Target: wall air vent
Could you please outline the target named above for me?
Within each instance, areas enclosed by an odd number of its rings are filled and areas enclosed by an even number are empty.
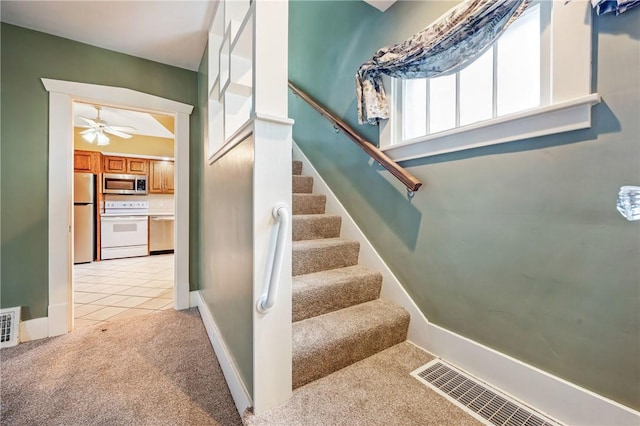
[[[411,375],[443,396],[486,425],[527,426],[560,426],[561,424],[516,401],[500,391],[485,384],[439,359],[436,359],[412,372]]]
[[[14,308],[0,309],[0,348],[8,347],[17,345],[19,341],[18,337],[19,331],[20,313],[21,307]]]

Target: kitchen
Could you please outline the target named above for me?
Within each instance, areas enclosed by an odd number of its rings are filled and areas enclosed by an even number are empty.
[[[75,102],[74,107],[74,307],[75,327],[91,325],[172,307],[173,294],[174,202],[173,117],[169,116],[97,106]]]

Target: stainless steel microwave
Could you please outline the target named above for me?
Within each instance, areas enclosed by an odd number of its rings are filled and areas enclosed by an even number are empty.
[[[103,193],[110,194],[139,195],[144,195],[148,193],[147,176],[143,175],[115,174],[105,173],[103,176]]]

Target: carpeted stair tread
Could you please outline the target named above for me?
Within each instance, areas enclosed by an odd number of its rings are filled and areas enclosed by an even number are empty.
[[[312,193],[313,187],[313,177],[307,176],[302,176],[292,175],[292,189],[293,193],[305,193],[309,194]]]
[[[293,389],[297,388],[332,373],[390,347],[405,340],[409,323],[409,315],[406,310],[392,303],[379,299],[294,323],[293,328]]]
[[[292,237],[293,241],[308,240],[324,238],[334,238],[340,236],[341,222],[342,220],[340,215],[315,214],[307,215],[294,215],[292,218]]]
[[[292,174],[295,175],[301,175],[303,165],[301,161],[292,161]]]
[[[340,238],[328,238],[323,239],[296,241],[292,242],[292,275],[294,276],[350,266],[358,264],[359,242]]]
[[[377,299],[380,293],[382,282],[382,275],[377,271],[361,265],[352,266],[297,276],[293,278],[293,293],[292,320],[295,322]]]
[[[293,215],[304,214],[325,214],[326,196],[324,195],[306,194],[292,194],[293,208]]]

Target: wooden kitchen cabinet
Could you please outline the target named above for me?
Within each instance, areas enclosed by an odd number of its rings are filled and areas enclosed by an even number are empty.
[[[108,173],[133,174],[139,174],[146,175],[148,171],[148,160],[144,159],[112,156],[104,156],[103,165],[103,172]]]
[[[136,158],[127,158],[127,173],[132,174],[142,174],[147,175],[148,171],[149,160],[142,159]]]
[[[150,160],[149,187],[149,193],[172,194],[174,193],[174,161],[162,161]]]
[[[96,174],[100,173],[100,152],[78,150],[74,150],[74,172],[91,173]]]

